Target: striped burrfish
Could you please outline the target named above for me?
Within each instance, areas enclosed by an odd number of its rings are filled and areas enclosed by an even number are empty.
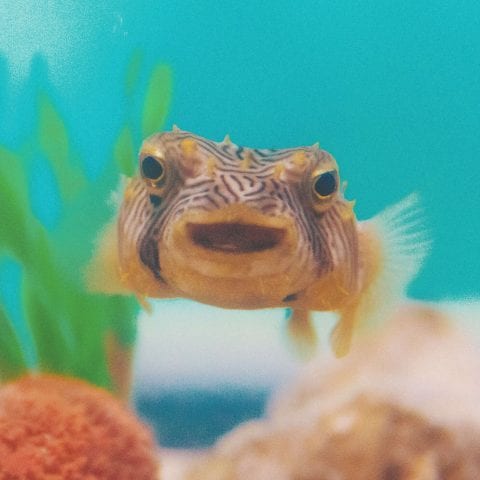
[[[369,220],[358,221],[354,213],[354,202],[346,200],[335,158],[317,145],[282,149],[247,148],[236,145],[227,137],[218,143],[176,128],[171,131],[152,135],[144,141],[139,154],[138,174],[123,181],[115,220],[105,228],[99,241],[96,254],[88,269],[88,281],[92,289],[109,293],[134,293],[142,302],[146,297],[165,298],[179,297],[230,309],[287,308],[289,313],[288,331],[302,352],[311,352],[316,342],[311,316],[312,311],[332,311],[339,317],[331,336],[332,348],[338,357],[348,352],[353,333],[361,327],[374,324],[387,315],[419,268],[428,246],[419,217],[417,196],[413,194]]]

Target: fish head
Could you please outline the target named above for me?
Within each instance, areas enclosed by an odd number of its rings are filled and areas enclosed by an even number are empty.
[[[153,282],[165,282],[183,296],[223,306],[253,307],[273,305],[280,299],[304,288],[324,270],[332,269],[336,234],[327,231],[336,228],[341,220],[328,220],[328,211],[346,205],[340,186],[338,167],[333,157],[317,146],[282,149],[249,149],[233,144],[228,137],[223,142],[215,142],[184,131],[176,130],[153,135],[145,140],[139,154],[139,174],[129,182],[125,190],[118,223],[120,263],[127,270],[131,257],[136,256],[141,267],[148,270]],[[347,220],[351,223],[353,213]]]

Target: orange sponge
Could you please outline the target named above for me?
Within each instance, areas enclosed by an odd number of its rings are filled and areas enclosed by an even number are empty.
[[[158,480],[158,462],[154,441],[150,430],[138,421],[135,415],[107,392],[77,379],[42,374],[27,376],[0,388],[0,480],[133,480]]]

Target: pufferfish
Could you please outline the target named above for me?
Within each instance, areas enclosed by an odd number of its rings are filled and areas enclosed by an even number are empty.
[[[338,357],[347,353],[354,333],[360,326],[377,323],[402,295],[405,287],[418,270],[428,247],[419,218],[417,196],[413,194],[368,221],[358,221],[354,213],[354,202],[345,199],[338,166],[332,155],[317,146],[276,149],[247,148],[233,144],[228,136],[221,142],[215,142],[174,127],[173,131],[155,134],[145,140],[139,152],[138,175],[124,180],[119,199],[119,211],[114,220],[104,231],[99,241],[97,252],[88,270],[88,280],[92,289],[112,294],[134,294],[139,298],[185,298],[228,309],[253,309],[286,307],[289,313],[288,332],[302,352],[313,352],[316,342],[311,313],[317,311],[337,312],[339,319],[331,335],[332,349]]]

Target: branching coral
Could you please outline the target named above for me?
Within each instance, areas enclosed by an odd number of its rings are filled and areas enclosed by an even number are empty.
[[[79,380],[53,375],[30,375],[0,388],[0,480],[133,480],[153,480],[158,478],[158,464],[153,437],[149,429],[139,422],[134,414],[108,393]]]

